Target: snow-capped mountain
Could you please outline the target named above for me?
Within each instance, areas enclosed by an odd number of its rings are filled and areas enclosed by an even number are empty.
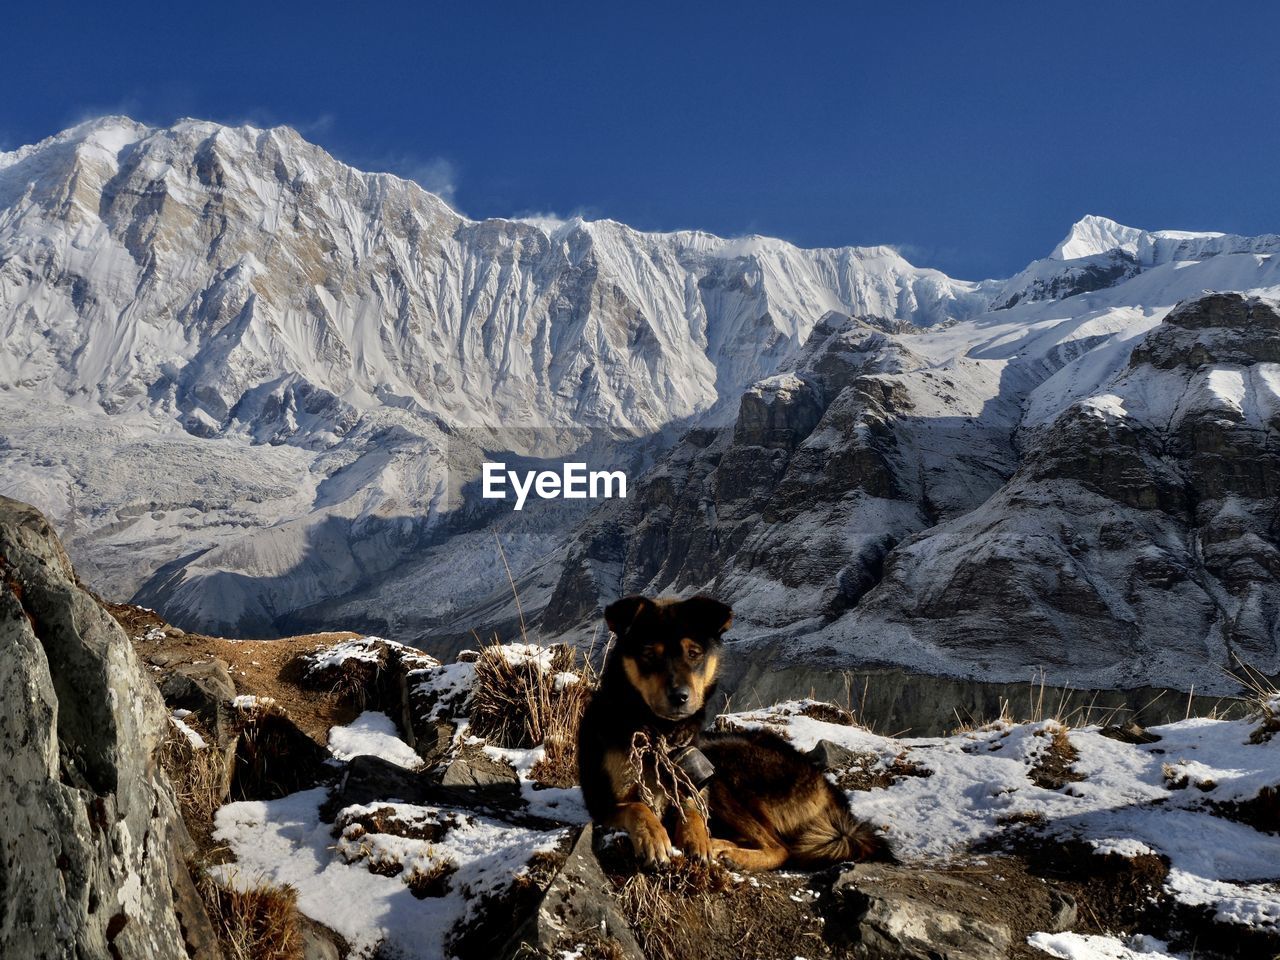
[[[888,247],[804,250],[767,238],[725,240],[701,233],[645,234],[613,222],[470,221],[410,181],[352,170],[286,128],[267,130],[184,121],[163,130],[108,117],[0,157],[0,400],[5,412],[3,489],[36,501],[66,525],[71,545],[104,591],[131,595],[165,563],[185,560],[146,592],[174,614],[224,629],[265,630],[279,617],[369,577],[424,545],[450,494],[450,466],[474,461],[456,428],[537,428],[534,453],[560,453],[547,428],[588,427],[642,436],[714,411],[788,356],[827,309],[900,316],[927,325],[973,313],[984,301],[976,287],[909,264]],[[501,449],[521,443],[508,436],[487,445]]]
[[[1141,230],[1086,216],[1051,253],[1008,280],[962,281],[912,265],[889,247],[807,250],[767,237],[724,239],[698,232],[644,233],[611,221],[469,220],[409,180],[353,170],[286,128],[262,130],[185,120],[163,129],[107,117],[0,158],[0,492],[35,503],[56,519],[80,568],[100,591],[158,606],[173,620],[218,632],[267,634],[304,625],[378,627],[408,639],[457,634],[510,618],[505,569],[494,558],[498,531],[527,609],[548,636],[580,632],[617,591],[716,589],[737,606],[742,637],[952,673],[984,668],[1012,674],[1092,626],[1055,613],[1044,577],[1020,597],[1040,612],[1033,628],[983,605],[992,643],[926,601],[942,576],[961,583],[975,536],[965,523],[1072,525],[1072,511],[1098,505],[1061,497],[1044,459],[1085,437],[1066,425],[1095,408],[1124,419],[1161,368],[1135,362],[1175,305],[1213,291],[1280,293],[1280,238]],[[458,494],[490,455],[557,458],[588,445],[598,455],[652,468],[632,498],[595,509],[478,510]],[[1133,575],[1123,564],[1080,573],[1099,597],[1098,623],[1136,623],[1130,632],[1101,630],[1100,650],[1151,641],[1152,608],[1125,607],[1102,579]],[[1273,582],[1264,578],[1246,603],[1254,653],[1274,657]],[[1188,346],[1184,393],[1196,397],[1240,371],[1243,353],[1219,364]],[[1211,622],[1183,618],[1206,662],[1223,658],[1227,612]],[[1206,579],[1203,543],[1175,556],[1207,597],[1232,591]],[[1093,659],[1061,656],[1063,670],[1094,683],[1120,682]],[[1249,455],[1271,454],[1266,416],[1248,419]],[[1036,491],[1066,513],[1024,515],[1030,471]],[[1267,396],[1273,361],[1257,356],[1248,396]],[[1269,544],[1267,503],[1251,504],[1247,533]],[[1196,453],[1164,439],[1159,454],[1182,472]],[[1194,543],[1203,524],[1183,518],[1159,536]],[[1142,422],[1142,436],[1186,433]],[[1260,342],[1242,332],[1198,336]]]
[[[1267,297],[1203,293],[1203,287],[1245,286],[1280,295],[1280,269],[1272,254],[1247,253],[1171,263],[1099,292],[993,312],[938,333],[891,335],[834,314],[818,326],[794,370],[763,380],[744,394],[734,426],[690,433],[648,477],[635,499],[597,514],[565,550],[544,627],[568,630],[586,612],[570,598],[641,591],[708,589],[736,607],[739,633],[760,657],[836,666],[885,665],[986,680],[1026,681],[1031,667],[1044,667],[1058,681],[1100,688],[1160,685],[1207,690],[1231,688],[1224,669],[1243,663],[1270,674],[1280,672],[1280,305]]]

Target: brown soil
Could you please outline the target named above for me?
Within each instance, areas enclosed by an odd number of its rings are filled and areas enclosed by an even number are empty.
[[[1049,735],[1050,741],[1049,746],[1039,756],[1036,763],[1028,772],[1029,779],[1037,786],[1045,789],[1056,790],[1063,788],[1067,783],[1083,781],[1084,776],[1072,769],[1072,765],[1079,759],[1078,751],[1071,743],[1065,728],[1059,726],[1054,728]]]
[[[153,677],[157,682],[180,665],[217,658],[227,663],[238,693],[274,698],[299,728],[319,744],[326,744],[330,726],[349,723],[357,714],[355,707],[336,693],[306,689],[297,682],[296,658],[360,635],[352,632],[317,633],[270,640],[235,640],[185,632],[169,625],[156,613],[134,605],[103,603],[104,607],[117,619],[131,639],[140,658],[151,667]],[[164,637],[152,640],[143,639],[154,629],[164,630]]]
[[[1224,818],[1247,824],[1257,830],[1270,833],[1280,833],[1280,786],[1262,788],[1256,796],[1246,801],[1212,803],[1210,808],[1214,813]]]
[[[872,752],[858,753],[855,761],[851,766],[837,774],[836,782],[842,789],[867,791],[886,788],[908,777],[927,777],[932,776],[933,771],[919,765],[908,759],[905,752],[897,755],[889,765],[882,765],[880,755]]]
[[[852,726],[856,723],[853,714],[830,703],[824,702],[811,702],[801,709],[800,714],[823,722],[846,726]]]

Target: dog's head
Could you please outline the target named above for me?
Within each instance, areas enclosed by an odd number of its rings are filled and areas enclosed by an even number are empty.
[[[710,598],[699,596],[680,601],[654,601],[637,595],[615,601],[604,611],[607,624],[617,638],[613,656],[618,658],[628,681],[641,695],[651,711],[660,718],[673,721],[687,719],[702,709],[715,683],[723,634],[730,628],[733,615],[730,607]]]

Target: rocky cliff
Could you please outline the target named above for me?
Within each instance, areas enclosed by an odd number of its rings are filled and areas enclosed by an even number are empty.
[[[731,603],[755,631],[758,656],[845,664],[889,664],[959,676],[1018,681],[1036,666],[1082,686],[1119,687],[1152,683],[1213,689],[1240,660],[1267,673],[1280,672],[1280,501],[1276,500],[1280,466],[1280,318],[1275,301],[1219,293],[1186,301],[1128,348],[1114,373],[1047,423],[1035,423],[1007,395],[1003,410],[984,401],[982,365],[971,361],[936,370],[911,353],[912,342],[833,315],[818,326],[797,366],[746,391],[733,427],[692,433],[648,476],[634,500],[600,514],[568,548],[544,627],[568,630],[581,611],[569,597],[708,588]]]
[[[212,932],[184,864],[185,832],[169,785],[155,756],[166,722],[162,701],[120,627],[78,583],[67,557],[44,517],[32,508],[0,496],[0,823],[0,953],[7,957],[58,957],[184,960],[191,954],[211,958]]]

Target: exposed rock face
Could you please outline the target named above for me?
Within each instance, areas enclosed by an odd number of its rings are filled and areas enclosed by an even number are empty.
[[[1045,665],[1121,686],[1138,674],[1174,676],[1188,664],[1232,665],[1233,653],[1267,674],[1280,671],[1280,407],[1280,317],[1274,303],[1223,293],[1183,304],[1134,347],[1130,360],[1105,391],[1075,404],[1049,426],[1025,438],[1026,460],[1011,481],[980,508],[904,545],[889,558],[884,581],[858,614],[859,626],[878,620],[904,625],[917,638],[972,659],[972,650],[997,661],[1024,647],[1025,637],[1036,636]]]
[[[579,834],[564,862],[531,914],[515,932],[500,954],[513,959],[529,956],[557,956],[568,952],[562,947],[587,932],[597,933],[611,943],[612,949],[608,955],[625,960],[644,960],[644,955],[615,900],[610,895],[610,884],[593,851],[594,827],[588,824]]]
[[[773,639],[754,656],[848,665],[881,663],[999,681],[1025,680],[1032,665],[1077,685],[1117,688],[1157,685],[1227,689],[1222,669],[1239,657],[1264,673],[1280,672],[1280,309],[1271,300],[1217,293],[1184,302],[1133,344],[1113,373],[1053,417],[1032,417],[1011,400],[1051,377],[1041,395],[1056,388],[1052,368],[1006,365],[1000,377],[1029,384],[994,404],[973,386],[986,367],[933,369],[909,351],[910,341],[828,316],[795,367],[748,390],[732,428],[692,432],[644,481],[633,501],[598,515],[569,548],[543,627],[552,632],[569,628],[594,596],[707,588],[734,605],[745,628]]]
[[[45,519],[31,507],[0,496],[0,730],[0,810],[0,953],[7,957],[187,958],[187,943],[212,943],[208,920],[198,909],[178,848],[185,835],[170,788],[154,757],[166,721],[159,693],[140,666],[122,629],[77,583],[69,561]],[[181,925],[175,912],[175,899],[186,901]]]
[[[735,425],[718,431],[692,431],[662,464],[648,475],[631,501],[600,517],[570,548],[564,576],[551,600],[545,628],[555,631],[580,613],[569,597],[709,588],[755,624],[779,626],[828,621],[846,612],[879,580],[885,556],[896,543],[947,515],[975,507],[1013,471],[1013,453],[1006,424],[983,425],[976,420],[983,404],[964,388],[962,377],[927,369],[905,344],[858,320],[830,313],[815,329],[805,353],[790,370],[756,384],[743,395]],[[962,443],[969,449],[966,457],[951,456]]]

